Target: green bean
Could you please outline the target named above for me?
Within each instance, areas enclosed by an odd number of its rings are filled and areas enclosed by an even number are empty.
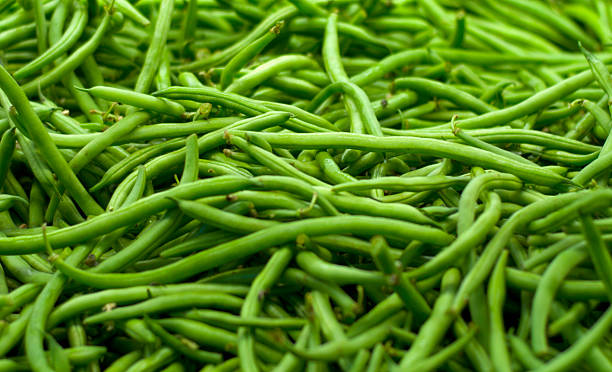
[[[204,307],[211,306],[223,309],[235,309],[240,307],[243,301],[236,297],[226,294],[210,292],[194,292],[190,294],[170,294],[161,296],[133,305],[121,307],[110,311],[97,314],[85,318],[84,324],[94,324],[111,320],[126,319],[142,314],[148,314],[192,307]]]
[[[567,280],[559,286],[558,298],[566,298],[576,300],[587,300],[594,299],[603,300],[607,299],[607,293],[603,285],[600,281],[581,280]],[[535,291],[540,279],[540,275],[511,268],[506,268],[506,275],[509,286],[518,289],[531,291]]]
[[[411,310],[418,321],[423,320],[431,311],[427,303],[423,297],[397,268],[392,259],[390,250],[383,237],[378,236],[372,237],[373,249],[373,257],[377,266],[384,274],[389,276],[389,280],[398,295]]]
[[[278,9],[278,10],[270,14],[264,19],[247,35],[243,38],[224,50],[224,51],[213,56],[180,66],[180,70],[185,71],[191,71],[214,66],[225,62],[229,60],[250,44],[266,33],[269,29],[282,20],[287,21],[297,13],[297,9],[293,5],[289,5]]]
[[[240,317],[220,311],[212,310],[190,310],[184,313],[185,318],[211,323],[220,324],[218,323],[236,326],[246,326],[260,328],[272,328],[295,329],[300,329],[306,325],[306,321],[304,319],[296,318],[282,318],[278,319],[274,318],[256,317]]]
[[[261,310],[263,298],[266,292],[279,278],[291,259],[292,259],[293,253],[290,248],[284,247],[275,252],[262,270],[255,279],[241,307],[240,316],[246,318],[258,315]],[[238,355],[240,359],[241,368],[246,371],[258,371],[255,350],[255,343],[253,331],[249,328],[245,327],[239,327],[237,344],[238,348]]]
[[[336,207],[331,203],[326,195],[324,195],[325,191],[316,189],[305,182],[297,179],[279,176],[259,176],[257,182],[261,188],[289,192],[298,195],[305,200],[309,201],[313,204],[314,199],[324,212],[331,216],[339,216],[340,214]]]
[[[370,104],[366,94],[355,84],[347,80],[348,76],[345,72],[340,59],[337,30],[337,14],[331,14],[327,22],[323,48],[323,57],[326,70],[333,84],[331,89],[336,86],[348,95],[347,101],[345,103],[347,110],[351,116],[352,132],[359,133],[363,133],[363,128],[373,135],[382,136],[379,123],[374,113],[370,108]],[[357,117],[354,112],[360,112]]]
[[[224,17],[216,17],[211,14],[207,12],[203,12],[199,11],[197,15],[198,20],[202,21],[212,27],[221,31],[229,32],[233,32],[233,27],[231,23]]]
[[[452,269],[445,273],[441,289],[442,293],[436,302],[430,316],[421,327],[419,333],[413,342],[409,352],[403,356],[399,366],[402,368],[425,358],[433,351],[437,341],[439,341],[450,325],[453,319],[453,315],[447,312],[460,279],[459,271]]]
[[[259,147],[248,143],[245,139],[235,136],[227,136],[228,142],[236,146],[248,154],[252,156],[263,165],[271,169],[278,174],[295,178],[315,186],[327,186],[327,184],[315,178],[305,174],[292,167],[288,164],[278,159],[274,154]]]
[[[195,350],[191,349],[175,337],[170,334],[161,326],[156,322],[145,316],[145,321],[148,326],[162,341],[173,349],[189,358],[202,363],[218,363],[222,361],[222,355],[218,353],[215,353],[202,350]]]
[[[184,372],[185,370],[185,368],[181,362],[177,361],[172,363],[162,370],[160,371],[163,372]]]
[[[59,248],[85,241],[89,238],[110,232],[117,228],[135,223],[145,216],[149,216],[164,210],[172,205],[172,201],[168,200],[166,196],[196,198],[205,196],[221,191],[216,189],[218,187],[225,192],[237,191],[252,183],[242,177],[237,178],[229,176],[224,176],[208,180],[201,180],[166,191],[155,194],[137,201],[128,208],[120,209],[97,216],[79,224],[49,233],[48,237],[50,244],[56,248]],[[3,252],[13,252],[20,254],[40,252],[44,250],[44,242],[41,236],[28,236],[26,237],[0,238],[0,244],[5,244]],[[210,183],[210,187],[205,189],[201,187],[202,183]]]
[[[230,294],[242,295],[246,293],[245,287],[241,286],[218,284],[180,284],[171,286],[146,286],[134,287],[124,290],[106,290],[74,297],[58,306],[49,316],[48,323],[48,327],[52,328],[61,323],[83,312],[100,307],[108,303],[128,303],[155,297],[166,295],[177,295],[189,291],[193,291],[201,293],[205,293],[224,292]]]
[[[338,31],[345,36],[349,37],[354,40],[366,45],[376,46],[385,50],[390,50],[395,51],[400,50],[406,46],[403,44],[391,39],[386,40],[382,40],[370,32],[367,28],[344,22],[338,22]],[[289,30],[293,32],[305,32],[310,33],[324,31],[328,20],[324,18],[296,18],[289,24]]]
[[[612,284],[606,275],[612,270],[612,259],[606,249],[604,251],[605,244],[597,227],[595,226],[591,217],[587,215],[581,215],[580,217],[581,223],[586,240],[588,242],[587,247],[597,273],[605,287],[609,297],[612,297]]]
[[[557,136],[552,134],[534,130],[506,128],[501,127],[487,129],[465,130],[461,129],[461,131],[489,143],[526,143],[544,146],[548,148],[565,150],[572,152],[587,153],[597,151],[599,147],[577,141],[569,140],[565,137]],[[452,131],[442,130],[394,130],[383,128],[384,134],[402,135],[429,138],[433,138],[449,140],[453,139]]]
[[[269,112],[279,108],[279,104],[272,104],[273,106],[269,107],[261,101],[246,98],[235,94],[222,92],[216,90],[208,87],[200,87],[196,88],[184,87],[171,87],[162,91],[156,92],[153,96],[164,96],[168,98],[186,98],[219,104],[225,107],[231,108],[246,115],[252,116]],[[300,131],[312,132],[337,131],[338,129],[330,123],[322,127],[319,120],[315,123],[308,119],[312,116],[300,109],[293,107],[291,113],[295,114],[297,112],[300,116],[287,120],[286,126],[290,129]]]
[[[590,350],[586,354],[584,359],[591,369],[602,371],[610,368],[610,362],[606,359],[601,350],[597,345]],[[568,329],[563,332],[563,337],[574,342],[586,333],[586,331],[583,327],[579,326],[572,329]],[[558,317],[562,316],[565,311],[560,304],[556,303],[553,306],[553,317]]]
[[[49,281],[51,276],[49,273],[42,272],[31,267],[22,257],[12,256],[4,256],[0,258],[6,269],[10,273],[19,280],[24,283],[30,283],[43,284]]]
[[[206,120],[199,120],[186,123],[181,123],[178,127],[176,123],[163,123],[147,125],[142,125],[132,130],[129,134],[113,140],[114,144],[118,144],[149,140],[179,137],[192,133],[201,134],[207,133],[224,127],[231,124],[241,119],[234,117],[227,117],[225,118],[213,118]],[[73,134],[61,135],[63,134],[50,133],[51,137],[58,147],[83,147],[103,133]],[[154,144],[137,151],[149,151],[153,152]],[[127,161],[125,157],[122,161]],[[175,144],[179,142],[174,141]]]
[[[10,167],[11,159],[13,155],[15,148],[16,141],[15,128],[12,128],[3,133],[0,143],[0,189],[2,186],[7,176]]]
[[[594,47],[597,43],[591,37],[587,35],[570,20],[559,15],[553,12],[552,14],[539,4],[535,4],[519,0],[508,0],[507,2],[512,6],[522,10],[536,17],[540,17],[544,14],[549,14],[550,18],[547,19],[550,25],[558,29],[562,33],[571,38],[582,42],[590,47]]]
[[[276,372],[289,371],[297,367],[299,367],[303,364],[302,361],[289,352],[288,352],[274,368],[273,371]],[[311,328],[311,324],[306,324],[302,329],[298,338],[296,342],[296,347],[302,347],[306,346],[309,338],[310,338]]]
[[[548,352],[548,346],[546,336],[546,325],[549,312],[557,287],[573,267],[577,266],[582,261],[588,257],[588,253],[580,246],[575,248],[571,248],[559,254],[551,263],[544,273],[535,293],[532,308],[532,328],[531,330],[533,351],[538,355],[543,355]]]
[[[500,216],[499,198],[493,193],[489,195],[488,202],[482,215],[450,245],[446,249],[439,253],[431,260],[407,273],[408,277],[413,278],[423,278],[437,273],[453,264],[458,258],[467,254],[468,249],[475,246],[484,240],[485,236],[493,227],[497,222]]]
[[[177,211],[168,211],[162,218],[149,226],[142,231],[138,238],[120,252],[98,265],[92,272],[105,272],[114,271],[128,265],[140,257],[155,249],[169,234],[181,224],[182,220],[182,215]],[[183,184],[197,180],[198,172],[198,161],[197,136],[193,135],[186,139],[186,157],[183,172],[180,183]]]
[[[583,302],[579,302],[572,305],[571,309],[568,310],[566,314],[562,316],[551,322],[548,328],[547,335],[555,335],[573,325],[576,325],[580,320],[584,318],[588,309],[587,305]]]
[[[127,370],[133,364],[140,359],[141,355],[140,351],[137,350],[127,353],[113,362],[109,367],[105,369],[105,372],[118,372]]]
[[[84,59],[91,55],[99,45],[106,32],[108,31],[111,21],[111,15],[106,13],[99,27],[89,40],[80,47],[67,58],[50,71],[34,79],[23,85],[23,91],[27,96],[31,96],[37,93],[38,89],[44,88],[58,81],[66,74],[74,70],[82,63]]]
[[[233,239],[237,236],[235,233],[223,231],[212,231],[187,240],[170,248],[163,250],[160,254],[161,257],[176,257],[180,256],[208,248],[218,244],[224,243]]]
[[[315,236],[355,231],[357,229],[364,233],[384,234],[401,239],[402,235],[409,235],[411,239],[418,238],[436,244],[446,244],[449,240],[446,234],[431,228],[422,227],[415,230],[410,223],[405,222],[399,223],[395,221],[383,218],[354,216],[339,216],[292,222],[284,225],[274,226],[247,236],[202,252],[161,268],[132,274],[125,273],[119,274],[96,274],[84,272],[66,265],[61,258],[57,258],[55,265],[63,272],[69,274],[71,278],[98,288],[123,287],[156,281],[161,282],[175,282],[203,271],[210,267],[214,267],[239,257],[245,257],[263,249],[267,246],[281,244],[292,240],[299,234],[306,234]],[[216,257],[214,261],[209,260],[208,256]]]
[[[117,0],[114,2],[114,6],[127,17],[139,24],[143,26],[148,26],[150,23],[148,19],[143,15],[130,3],[124,0]]]
[[[451,126],[455,135],[469,145],[503,156],[507,157],[522,163],[532,165],[537,165],[532,162],[526,159],[519,155],[513,153],[509,151],[504,150],[471,136],[459,128],[455,127],[455,116],[451,122]]]
[[[261,137],[274,146],[291,149],[352,148],[367,151],[393,151],[407,153],[418,153],[424,155],[435,155],[465,162],[469,164],[474,163],[474,159],[478,159],[480,164],[502,171],[511,173],[530,182],[552,185],[567,181],[563,177],[540,168],[528,167],[524,164],[515,162],[506,158],[502,158],[497,155],[463,145],[457,144],[452,144],[432,139],[404,137],[386,137],[380,138],[372,136],[345,133],[329,136],[325,133],[316,134],[316,136],[305,134],[259,133]],[[230,134],[243,135],[237,131],[231,131]],[[248,131],[243,134],[248,136]]]
[[[363,348],[369,348],[377,343],[389,333],[392,326],[397,324],[404,317],[401,313],[391,317],[387,320],[379,325],[374,327],[360,335],[356,336],[349,340],[334,340],[315,348],[305,349],[301,349],[294,347],[288,347],[289,351],[305,359],[313,360],[336,361],[338,357],[351,355]]]
[[[168,330],[176,332],[201,345],[205,345],[218,350],[236,354],[236,347],[237,337],[234,333],[218,328],[213,327],[193,320],[178,318],[167,318],[158,320],[159,324]],[[256,342],[255,347],[258,354],[264,361],[268,362],[277,363],[281,359],[282,355],[276,351]]]
[[[606,311],[595,324],[580,340],[573,344],[570,348],[542,366],[533,370],[536,371],[563,371],[579,362],[586,353],[601,340],[605,333],[605,328],[612,324],[612,312]]]
[[[573,101],[571,105],[578,104],[586,108],[589,113],[593,116],[597,124],[603,128],[606,133],[609,133],[611,128],[610,121],[610,115],[605,111],[598,105],[590,101],[586,100]]]
[[[35,33],[36,29],[36,24],[29,24],[27,25],[20,26],[13,29],[0,32],[0,45],[3,49],[13,44],[17,40],[27,37],[31,36]]]
[[[459,289],[453,304],[452,311],[458,312],[465,304],[467,299],[467,295],[473,291],[476,286],[482,282],[484,274],[489,272],[493,265],[495,259],[509,239],[513,231],[517,228],[536,218],[547,214],[558,209],[567,203],[576,200],[577,196],[575,192],[574,194],[564,194],[534,203],[524,208],[520,211],[514,214],[505,222],[492,240],[487,245],[483,253],[475,264],[471,269],[462,283]],[[577,193],[579,197],[581,193]]]
[[[283,279],[289,282],[305,286],[325,294],[329,296],[341,309],[343,316],[350,318],[354,318],[356,314],[360,313],[362,311],[360,303],[359,305],[336,284],[322,281],[315,278],[298,269],[288,268],[283,275]]]
[[[577,175],[572,178],[572,182],[582,186],[585,185],[595,177],[609,167],[609,165],[612,160],[612,153],[608,153],[605,155],[599,157],[591,162],[581,170]]]
[[[605,204],[609,196],[607,190],[596,190],[594,191],[585,193],[584,197],[569,204],[551,213],[545,217],[532,222],[528,226],[529,230],[546,232],[571,221],[580,214],[600,208],[600,205],[596,205],[592,203],[595,200],[601,201]]]
[[[24,93],[4,68],[0,68],[0,86],[8,96],[22,118],[27,121],[29,126],[27,130],[29,134],[47,160],[59,179],[66,185],[68,193],[72,195],[83,210],[91,214],[99,214],[102,210],[100,207],[87,192],[81,183],[68,166],[67,162],[62,156],[51,140],[47,131],[38,117],[32,109]]]
[[[221,88],[224,90],[229,87],[233,79],[233,75],[243,67],[253,58],[263,50],[269,43],[275,39],[280,32],[283,23],[278,23],[267,32],[267,33],[260,37],[240,52],[230,60],[223,70],[220,79]]]
[[[70,24],[60,39],[36,58],[18,70],[13,74],[14,78],[18,80],[24,79],[31,76],[38,71],[59,57],[72,47],[82,34],[88,19],[86,6],[78,2],[75,6],[75,10]]]
[[[290,370],[323,371],[425,370],[478,371],[589,369],[596,372],[612,370],[604,337],[612,319],[604,304],[612,300],[612,260],[605,247],[612,236],[610,173],[612,141],[609,107],[610,20],[612,7],[600,0],[551,4],[521,0],[479,1],[422,0],[390,3],[373,0],[291,0],[280,5],[272,0],[201,0],[175,3],[169,0],[144,0],[135,5],[122,0],[71,4],[71,0],[0,0],[0,105],[0,340],[1,370],[176,371]]]
[[[291,3],[297,7],[301,12],[306,14],[310,16],[326,16],[327,14],[326,10],[322,9],[319,5],[309,0],[291,0]]]
[[[332,190],[337,191],[352,191],[367,190],[373,188],[382,188],[393,191],[423,191],[449,187],[458,184],[463,184],[469,181],[469,176],[460,176],[456,177],[444,176],[429,176],[427,177],[385,177],[369,180],[346,182],[333,187]]]
[[[148,95],[116,88],[98,86],[87,89],[85,91],[90,92],[93,96],[111,101],[117,101],[126,104],[173,116],[182,116],[185,111],[184,107],[177,103],[160,98],[156,98]]]
[[[424,371],[429,371],[434,370],[450,359],[454,355],[462,351],[473,338],[476,332],[476,327],[471,327],[468,332],[452,343],[436,353],[436,354],[416,363],[413,367],[415,370]]]
[[[46,325],[46,320],[55,302],[59,296],[67,279],[65,276],[58,272],[49,280],[34,303],[29,322],[25,332],[26,352],[28,362],[34,369],[42,371],[52,371],[44,354],[43,343],[43,336]],[[90,247],[86,246],[77,246],[75,250],[67,259],[66,265],[76,265],[89,254]]]
[[[401,78],[394,81],[396,89],[410,89],[422,92],[441,98],[447,99],[457,104],[461,107],[467,108],[481,114],[491,112],[496,110],[496,108],[487,104],[472,96],[459,90],[438,82],[426,79],[418,78]]]
[[[324,262],[315,254],[311,252],[300,252],[296,257],[297,264],[306,272],[313,276],[326,281],[336,283],[340,285],[355,284],[367,284],[380,285],[385,283],[385,278],[379,273],[356,268],[352,268]]]
[[[129,337],[134,339],[145,344],[153,344],[157,342],[156,336],[148,327],[144,320],[134,318],[118,324],[122,329]],[[74,321],[69,321],[70,324]]]
[[[543,365],[544,363],[537,358],[531,351],[525,341],[518,337],[513,335],[509,335],[509,342],[513,352],[517,355],[517,357],[522,365],[528,368],[534,369]]]
[[[150,86],[159,67],[161,58],[164,50],[164,46],[170,26],[174,2],[169,0],[160,2],[158,16],[148,49],[141,69],[134,87],[134,93],[148,93]],[[182,115],[181,111],[178,115]]]
[[[43,287],[39,284],[28,283],[20,286],[9,293],[6,298],[9,303],[0,310],[0,316],[3,318],[10,314],[24,305],[29,303],[38,295],[42,288]]]
[[[362,133],[361,129],[356,129],[363,127],[371,134],[381,136],[382,133],[375,113],[366,94],[356,85],[348,81],[341,80],[333,83],[319,93],[312,101],[311,107],[316,106],[319,102],[329,95],[337,91],[341,91],[345,93],[349,101],[346,102],[348,112],[351,117],[351,125],[356,128],[351,130],[356,133]],[[354,123],[356,120],[358,123]]]
[[[0,354],[3,358],[19,341],[24,333],[30,317],[33,308],[31,305],[25,307],[20,314],[19,318],[15,321],[11,323],[5,328],[4,328],[0,334]]]
[[[503,251],[494,269],[487,289],[489,310],[491,310],[489,343],[491,351],[492,360],[495,370],[500,370],[511,371],[510,355],[505,342],[505,335],[503,313],[503,304],[505,300],[506,294],[504,271],[507,261],[508,255],[508,251]]]
[[[530,98],[516,105],[503,109],[487,113],[475,118],[463,120],[457,123],[457,126],[463,129],[472,129],[488,127],[498,125],[502,123],[505,124],[520,117],[531,114],[549,105],[575,91],[586,84],[590,83],[594,78],[593,74],[588,70],[576,75],[531,96]]]
[[[95,192],[106,185],[114,182],[127,174],[140,164],[155,156],[167,151],[177,150],[183,146],[183,141],[180,139],[174,139],[136,151],[111,167],[106,172],[99,182],[91,188],[91,192]]]
[[[276,75],[285,70],[305,68],[316,68],[319,66],[310,58],[299,55],[285,55],[269,61],[257,67],[250,72],[236,80],[227,87],[225,91],[230,93],[241,94],[250,90],[267,79]]]
[[[142,359],[131,365],[126,371],[129,372],[142,372],[153,369],[157,369],[162,367],[168,364],[174,360],[177,356],[173,350],[169,348],[165,347],[161,347],[149,356]]]
[[[233,2],[226,0],[220,0],[224,5],[229,6],[239,15],[252,21],[259,21],[265,17],[265,12],[258,7],[250,4],[246,2]]]
[[[62,78],[62,84],[66,87],[70,94],[75,99],[76,103],[85,114],[85,115],[92,123],[103,124],[103,118],[97,113],[100,111],[96,102],[92,99],[88,93],[78,89],[83,87],[83,85],[77,76],[72,72]]]
[[[243,120],[231,125],[231,127],[241,128],[240,127],[256,129],[261,129],[281,123],[288,119],[289,115],[285,113],[272,112],[256,117]],[[168,167],[172,167],[179,162],[184,159],[183,150],[179,150],[154,160],[149,165],[146,172],[153,177]],[[201,137],[198,141],[199,151],[204,152],[216,147],[222,144],[224,139],[224,131],[220,129]],[[129,185],[135,180],[135,174],[133,173],[123,180],[122,185]],[[94,190],[106,186],[103,180],[93,187]]]

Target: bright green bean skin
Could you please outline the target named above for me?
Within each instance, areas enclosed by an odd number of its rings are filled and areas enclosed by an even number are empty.
[[[92,54],[98,46],[110,25],[111,19],[111,15],[107,14],[103,19],[100,25],[90,40],[84,44],[67,58],[50,71],[25,84],[22,89],[27,96],[33,96],[38,90],[40,88],[46,87],[58,81],[67,73],[74,70],[86,58]]]
[[[535,294],[532,307],[532,325],[531,334],[533,349],[536,355],[545,355],[548,351],[548,344],[546,336],[546,327],[549,310],[551,306],[556,288],[571,269],[587,258],[588,254],[584,249],[569,249],[559,254],[547,269],[543,275]]]
[[[170,26],[174,2],[169,0],[160,2],[159,13],[149,47],[145,56],[145,60],[134,87],[134,91],[138,93],[148,93],[151,84],[159,66]]]
[[[541,0],[466,1],[444,0],[388,1],[366,0],[138,0],[4,0],[0,2],[0,352],[0,371],[259,371],[448,371],[453,372],[611,370],[609,336],[612,293],[612,257],[607,249],[612,238],[612,113],[610,80],[612,5],[603,0],[553,2]]]
[[[445,142],[431,139],[403,137],[383,138],[364,135],[343,133],[330,136],[324,133],[314,135],[292,134],[260,133],[259,135],[269,143],[274,146],[291,149],[351,148],[367,151],[398,151],[406,153],[416,153],[430,155],[437,155],[472,164],[476,158],[483,165],[501,171],[510,173],[531,182],[552,185],[567,182],[562,176],[538,169],[529,169],[525,164],[516,163],[509,159],[499,158],[495,155],[481,150],[458,144],[452,144]],[[231,132],[238,135],[240,132]]]
[[[42,371],[54,371],[48,364],[44,354],[43,341],[43,336],[47,317],[51,310],[51,308],[59,295],[67,279],[62,273],[56,273],[50,281],[45,286],[43,290],[34,303],[30,320],[26,329],[25,337],[26,343],[26,353],[29,363],[35,370]],[[67,265],[77,265],[89,252],[90,247],[84,246],[78,246],[75,250],[67,259]]]
[[[71,195],[87,213],[94,214],[99,214],[102,210],[101,208],[85,190],[82,184],[69,168],[67,163],[51,140],[47,131],[38,117],[30,106],[29,102],[23,91],[3,67],[0,67],[0,85],[18,111],[19,115],[27,122],[29,126],[27,130],[32,139],[38,146],[41,152],[45,157],[56,174],[59,180],[70,186],[67,190]]]
[[[222,355],[218,353],[215,353],[202,350],[192,350],[175,337],[170,334],[162,327],[159,324],[147,317],[146,316],[145,321],[149,328],[166,344],[175,350],[175,351],[180,353],[191,359],[195,360],[201,363],[218,363],[222,361]]]
[[[181,284],[174,286],[150,286],[132,287],[126,290],[110,290],[99,292],[92,294],[75,297],[59,306],[50,314],[47,327],[51,328],[80,313],[91,309],[98,308],[106,303],[113,302],[121,304],[142,300],[162,295],[178,294],[190,291],[205,293],[218,292],[225,292],[229,294],[242,295],[246,294],[246,288],[242,286],[227,285],[219,284]]]
[[[64,247],[78,243],[100,234],[108,233],[117,228],[135,223],[144,216],[149,216],[164,210],[173,205],[173,202],[166,198],[166,196],[199,198],[219,192],[237,191],[252,183],[248,180],[240,177],[225,176],[207,180],[202,180],[160,193],[155,194],[134,203],[128,208],[121,209],[97,216],[77,225],[48,233],[48,240],[53,247]],[[19,254],[40,252],[44,250],[44,242],[42,236],[26,236],[28,237],[0,238],[0,244],[3,254],[10,253]],[[201,188],[202,183],[206,184],[210,183],[209,187],[205,189]]]
[[[485,267],[487,273],[492,269],[496,257],[510,237],[513,230],[530,220],[547,214],[559,208],[569,202],[576,200],[577,194],[561,194],[560,196],[536,202],[516,213],[508,220],[504,224],[493,240],[489,242],[485,248],[485,254],[481,255],[477,262],[472,268],[462,283],[455,298],[452,310],[457,312],[466,305],[467,298],[467,294],[474,290],[477,283],[481,282],[485,271],[477,270],[481,267]]]
[[[505,334],[503,314],[503,304],[505,300],[506,292],[504,276],[504,271],[508,257],[508,252],[504,251],[498,260],[494,269],[487,288],[488,300],[488,305],[491,312],[490,323],[491,323],[490,330],[489,343],[491,350],[492,362],[496,370],[503,371],[511,371],[510,355],[505,342]]]
[[[445,233],[432,234],[432,229],[421,228],[416,231],[410,227],[410,223],[402,223],[401,231],[395,228],[396,222],[392,223],[387,219],[371,217],[342,217],[328,217],[315,220],[305,220],[266,229],[228,243],[222,244],[212,249],[197,254],[162,268],[135,274],[90,274],[82,273],[64,264],[60,258],[54,263],[62,272],[69,273],[70,277],[77,280],[99,288],[116,288],[148,283],[153,281],[162,282],[174,282],[189,277],[210,267],[214,267],[235,258],[240,256],[244,257],[261,250],[267,246],[281,244],[293,239],[300,233],[309,233],[313,235],[325,235],[353,231],[357,228],[364,232],[369,232],[385,233],[396,237],[399,231],[401,235],[415,237],[415,233],[421,233],[423,239],[427,239],[433,243],[444,244],[450,240]],[[333,225],[326,225],[328,219]],[[214,261],[209,259],[208,256],[215,257]]]
[[[246,317],[257,316],[261,309],[262,304],[261,294],[270,288],[279,278],[293,256],[292,250],[285,247],[274,253],[264,268],[255,279],[241,308],[240,317]],[[256,359],[254,336],[252,330],[246,327],[238,327],[238,354],[242,369],[246,371],[258,371]]]
[[[141,314],[148,314],[176,309],[177,310],[184,308],[195,307],[206,307],[211,306],[222,309],[238,309],[242,304],[242,299],[226,294],[210,292],[197,292],[189,294],[171,294],[154,298],[135,305],[125,306],[109,311],[93,315],[84,319],[84,324],[93,324],[111,320],[128,319]]]
[[[16,131],[14,128],[8,130],[4,132],[0,140],[0,188],[2,188],[7,176],[11,163],[11,159],[13,155],[15,150],[16,140]]]
[[[77,3],[75,13],[66,31],[62,36],[62,38],[55,43],[42,54],[32,61],[18,70],[13,75],[15,79],[20,80],[30,76],[56,59],[69,49],[71,48],[81,35],[88,20],[86,7],[82,3]]]
[[[297,9],[292,5],[280,8],[275,12],[270,14],[257,25],[244,39],[240,40],[228,48],[218,55],[205,59],[180,66],[180,70],[185,71],[192,71],[197,69],[211,67],[224,62],[230,59],[246,46],[253,42],[281,20],[287,21],[297,13]]]
[[[221,88],[225,90],[231,83],[233,79],[233,75],[237,72],[253,58],[258,54],[272,41],[276,38],[280,31],[282,25],[280,22],[270,29],[269,32],[260,37],[240,52],[230,60],[223,70],[220,80]]]
[[[175,102],[149,96],[149,95],[120,89],[100,86],[101,87],[93,87],[85,91],[90,93],[95,97],[106,99],[110,101],[116,101],[156,112],[179,117],[184,114],[185,110],[183,106]]]
[[[457,123],[458,128],[469,129],[483,128],[500,125],[506,125],[511,121],[534,112],[543,107],[545,107],[590,82],[593,81],[594,77],[591,71],[585,71],[576,75],[542,91],[537,93],[528,99],[516,105],[500,110],[484,114],[475,118],[462,120]]]
[[[286,122],[289,118],[289,113],[270,112],[253,118],[242,120],[231,125],[231,127],[238,128],[250,128],[256,130],[264,129],[279,124]],[[154,177],[169,167],[174,167],[182,161],[185,157],[183,150],[178,150],[155,159],[145,165],[147,174]],[[224,142],[225,131],[220,129],[198,138],[198,146],[200,153],[211,150]],[[118,188],[125,187],[129,187],[136,178],[135,172],[132,172],[129,176],[124,179]],[[93,189],[99,188],[104,185],[102,179]]]
[[[400,367],[404,368],[409,365],[427,357],[448,328],[453,320],[453,316],[448,311],[452,302],[452,298],[457,288],[460,281],[460,273],[455,269],[450,269],[444,275],[441,290],[443,292],[434,305],[431,315],[423,325],[409,352],[402,359],[400,363]]]

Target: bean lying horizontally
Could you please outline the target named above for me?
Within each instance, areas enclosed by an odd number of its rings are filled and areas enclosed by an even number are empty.
[[[611,4],[603,0],[532,1],[218,0],[160,0],[84,2],[77,0],[0,1],[0,357],[0,370],[67,371],[348,371],[609,371],[612,286],[610,166],[612,162]]]

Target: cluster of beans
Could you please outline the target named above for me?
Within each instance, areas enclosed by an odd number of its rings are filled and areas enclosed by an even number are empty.
[[[129,0],[0,0],[0,371],[297,371],[410,371],[491,372],[612,371],[612,254],[612,188],[608,188],[612,167],[612,83],[607,67],[612,55],[612,3],[608,0]]]

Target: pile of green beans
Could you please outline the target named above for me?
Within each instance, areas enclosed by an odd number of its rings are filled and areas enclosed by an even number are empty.
[[[383,371],[514,372],[612,371],[612,79],[612,2],[603,0],[0,0],[0,371],[75,372]]]

